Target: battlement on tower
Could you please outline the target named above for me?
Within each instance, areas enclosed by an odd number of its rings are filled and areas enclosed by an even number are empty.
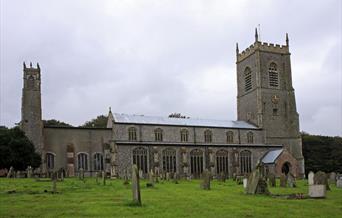
[[[25,62],[23,62],[23,69],[25,73],[35,74],[39,74],[40,72],[40,67],[38,62],[36,66],[37,67],[33,67],[32,63],[31,61],[29,67],[26,66]]]
[[[289,54],[289,46],[287,45],[283,45],[271,43],[257,41],[251,45],[240,53],[238,51],[237,54],[237,62],[239,62],[243,60],[252,54],[256,51],[270,52],[275,53],[285,54]]]

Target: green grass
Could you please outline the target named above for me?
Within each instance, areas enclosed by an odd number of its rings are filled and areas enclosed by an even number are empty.
[[[338,189],[332,185],[326,199],[304,199],[300,200],[292,199],[275,198],[270,196],[254,196],[244,194],[242,185],[237,185],[231,180],[224,183],[212,181],[212,190],[208,191],[199,189],[200,180],[182,181],[178,184],[170,182],[158,183],[155,188],[146,188],[146,181],[141,181],[141,190],[142,206],[138,207],[131,204],[132,196],[130,185],[124,186],[122,180],[107,180],[106,187],[101,184],[97,185],[94,178],[87,178],[85,182],[71,178],[57,184],[58,194],[52,194],[43,190],[51,191],[51,182],[37,182],[33,179],[12,179],[0,178],[0,217],[164,217],[209,217],[213,218],[222,217],[278,217],[342,217],[342,189]],[[275,194],[307,193],[308,188],[303,181],[297,181],[298,188],[271,188],[270,191]],[[16,193],[8,194],[9,190],[16,190]]]

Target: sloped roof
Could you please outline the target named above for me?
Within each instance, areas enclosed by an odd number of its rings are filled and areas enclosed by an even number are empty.
[[[279,156],[283,151],[283,149],[277,149],[279,150],[274,150],[268,151],[264,157],[262,158],[262,162],[266,164],[273,163],[274,163]]]
[[[175,118],[163,117],[153,116],[137,115],[133,115],[113,113],[115,123],[121,123],[144,124],[166,125],[185,126],[191,126],[212,127],[229,128],[252,129],[257,129],[259,128],[244,121],[240,121],[218,120],[203,119],[191,118]]]

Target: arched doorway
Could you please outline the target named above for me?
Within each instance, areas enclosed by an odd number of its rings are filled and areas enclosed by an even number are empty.
[[[285,162],[282,167],[282,173],[284,173],[285,175],[289,175],[288,174],[291,170],[291,164],[289,162]]]

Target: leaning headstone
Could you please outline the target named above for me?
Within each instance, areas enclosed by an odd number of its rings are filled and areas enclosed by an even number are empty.
[[[314,172],[310,171],[308,175],[308,185],[313,185],[314,183],[314,176],[315,176]]]
[[[56,186],[57,180],[57,172],[53,172],[52,175],[52,193],[57,193],[57,186],[56,188],[57,184]]]
[[[7,174],[7,178],[11,178],[13,175],[12,176],[13,172],[13,167],[11,166]]]
[[[103,185],[106,185],[106,172],[104,171],[102,171],[102,181]]]
[[[243,180],[243,186],[245,190],[247,188],[248,180],[249,179],[245,178]]]
[[[336,184],[336,173],[335,172],[331,172],[329,176],[329,184]]]
[[[317,185],[326,185],[326,189],[327,191],[330,190],[329,183],[328,184],[328,179],[327,175],[323,172],[321,171],[319,171],[315,174],[314,179],[314,184]]]
[[[340,179],[338,179],[336,183],[336,187],[338,188],[342,188],[342,178]]]
[[[325,198],[326,196],[326,186],[323,184],[319,185],[310,185],[309,188],[309,192],[308,194],[310,198]]]
[[[270,188],[271,187],[276,187],[276,179],[275,175],[270,173],[268,176],[268,180]]]
[[[148,174],[148,183],[145,185],[148,187],[154,187],[154,174],[152,169]]]
[[[296,187],[295,178],[293,174],[291,173],[290,172],[287,176],[287,183],[288,187],[293,188],[295,188]]]
[[[135,205],[140,206],[141,204],[140,186],[139,181],[139,173],[136,165],[133,165],[132,170],[132,185],[133,203]]]
[[[281,174],[280,177],[280,187],[286,187],[286,176],[283,174]]]
[[[210,190],[210,172],[206,169],[205,169],[202,174],[202,178],[203,180],[201,184],[201,188],[205,190]]]
[[[249,194],[269,194],[269,193],[266,180],[262,177],[261,173],[259,168],[258,168],[255,170],[249,175],[247,184],[246,193]]]

